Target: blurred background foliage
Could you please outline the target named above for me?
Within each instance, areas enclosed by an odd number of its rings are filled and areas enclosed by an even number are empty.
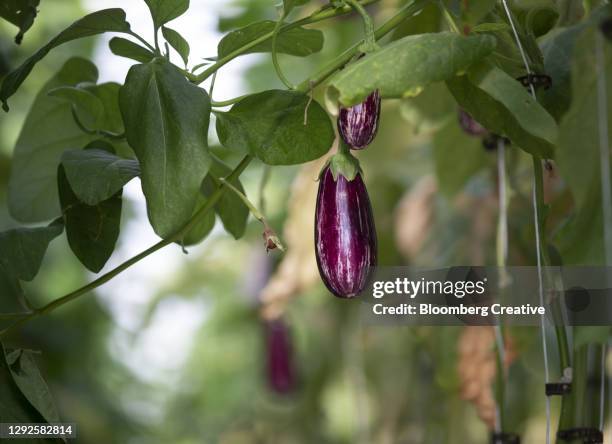
[[[460,328],[361,326],[358,305],[331,297],[317,278],[312,249],[312,211],[319,163],[313,166],[273,168],[262,199],[272,224],[290,240],[285,266],[278,267],[283,255],[263,253],[260,224],[253,220],[244,239],[236,242],[220,230],[169,270],[149,269],[149,275],[165,275],[140,304],[136,325],[127,329],[116,312],[123,295],[85,297],[48,316],[37,319],[11,338],[14,344],[43,352],[37,358],[64,421],[78,423],[79,443],[320,443],[487,443],[487,425],[478,416],[489,399],[465,392],[490,390],[491,343],[481,344],[482,354],[471,356],[470,336]],[[379,239],[380,264],[435,266],[495,264],[496,152],[484,150],[480,140],[463,134],[458,127],[455,103],[443,85],[431,85],[418,98],[384,102],[379,133],[373,145],[359,154],[374,209]],[[536,328],[511,329],[515,358],[509,369],[508,412],[511,429],[522,434],[526,443],[541,443],[545,428],[541,346]],[[97,40],[89,38],[60,47],[41,62],[13,100],[11,113],[0,116],[0,229],[15,226],[6,211],[6,192],[12,148],[29,105],[39,88],[71,55],[91,56]],[[86,7],[76,0],[41,2],[39,16],[20,47],[12,43],[17,28],[0,21],[0,77],[67,24],[84,14]],[[508,163],[513,195],[510,206],[510,265],[532,265],[535,258],[530,200],[531,172],[529,157],[512,147]],[[88,281],[91,277],[83,271],[62,236],[52,244],[39,277],[26,288],[36,305],[44,303]],[[282,312],[292,337],[296,382],[289,394],[274,394],[266,376],[266,317],[273,317]],[[314,25],[325,33],[325,50],[308,58],[279,57],[289,78],[298,81],[362,36],[362,26],[354,15]],[[277,18],[269,0],[230,0],[217,26],[222,33],[258,20]],[[243,79],[248,92],[282,87],[267,56],[257,56],[245,68]],[[391,38],[439,30],[446,27],[434,3],[395,31]],[[257,163],[243,176],[248,195],[258,199],[264,168]],[[189,338],[173,335],[187,311],[200,313]],[[577,2],[564,2],[563,24],[576,24],[583,13]],[[399,1],[385,0],[370,8],[378,22],[387,17]],[[124,208],[125,225],[132,216],[146,225],[132,198]],[[460,363],[473,360],[481,364],[466,383]],[[551,181],[552,191],[563,198],[565,184]],[[219,149],[219,154],[233,164],[238,158]],[[121,243],[130,244],[124,229]],[[517,4],[532,4],[536,0],[522,0]],[[164,334],[172,340],[157,342]]]

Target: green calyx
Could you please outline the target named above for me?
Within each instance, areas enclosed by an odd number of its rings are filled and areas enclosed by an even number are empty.
[[[344,176],[348,181],[352,181],[357,175],[362,172],[358,159],[351,154],[347,146],[345,149],[340,149],[338,153],[331,157],[327,165],[331,170],[334,180],[337,181],[339,175]]]

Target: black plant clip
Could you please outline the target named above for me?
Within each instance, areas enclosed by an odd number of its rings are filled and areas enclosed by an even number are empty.
[[[543,87],[546,90],[550,88],[552,84],[552,78],[545,74],[527,74],[527,75],[516,78],[523,86],[527,88],[531,85],[535,88]]]
[[[564,441],[572,442],[575,440],[581,439],[584,444],[603,444],[603,432],[595,428],[590,427],[581,427],[579,428],[574,428],[563,430],[559,430],[557,433],[557,438]]]
[[[491,444],[520,444],[521,440],[519,435],[513,433],[505,432],[492,432],[491,435]]]
[[[557,382],[555,383],[547,383],[545,386],[546,396],[560,396],[570,394],[572,390],[572,386],[571,382]]]
[[[486,151],[493,151],[498,148],[498,144],[500,140],[507,146],[511,143],[510,139],[496,134],[490,133],[482,139],[482,144]]]
[[[546,383],[545,390],[546,396],[562,396],[571,393],[572,389],[572,379],[573,370],[570,366],[564,369],[562,376],[558,382]]]

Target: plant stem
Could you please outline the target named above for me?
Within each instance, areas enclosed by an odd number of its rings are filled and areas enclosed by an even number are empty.
[[[552,276],[551,268],[551,262],[547,247],[545,235],[546,215],[546,209],[543,196],[543,175],[542,160],[536,156],[533,156],[533,162],[536,202],[538,218],[538,222],[536,228],[539,232],[540,250],[541,258],[547,285],[547,288],[552,288],[556,297],[550,303],[551,314],[553,320],[559,356],[560,371],[561,375],[565,375],[565,370],[572,367],[568,337],[562,310],[558,297],[563,291],[563,286],[558,279]],[[571,426],[572,420],[572,404],[570,395],[563,395],[561,398],[561,409],[558,429],[563,429]]]
[[[6,319],[10,319],[21,318],[29,315],[33,312],[25,312],[21,313],[0,313],[0,320]]]
[[[46,314],[79,297],[99,287],[112,279],[133,265],[157,251],[174,242],[181,241],[184,236],[194,227],[205,214],[210,211],[221,197],[225,191],[225,184],[221,184],[210,197],[206,202],[194,215],[183,228],[168,238],[162,240],[135,256],[126,261],[97,279],[86,285],[51,302],[37,309],[18,320],[8,327],[0,331],[0,338],[4,337],[7,333],[19,327],[32,319],[44,314]],[[251,155],[246,155],[227,178],[229,181],[237,179],[250,163],[252,159]]]
[[[497,235],[496,241],[497,265],[500,273],[498,290],[501,298],[504,294],[508,281],[507,273],[506,273],[508,242],[507,209],[508,200],[507,197],[506,162],[505,153],[505,142],[500,138],[497,145],[498,197],[498,205],[499,209]],[[495,343],[497,368],[496,387],[495,391],[498,411],[496,422],[497,433],[506,431],[505,410],[505,393],[506,379],[505,354],[504,329],[501,318],[498,318],[498,324],[494,326],[496,341]]]
[[[326,65],[317,73],[301,83],[297,85],[296,89],[304,91],[312,89],[324,81],[337,70],[347,64],[357,53],[362,42],[360,42],[350,47],[337,57]],[[378,41],[394,29],[403,21],[423,8],[427,1],[423,0],[415,0],[400,9],[397,13],[375,31],[375,36]]]
[[[247,97],[250,94],[246,94],[241,96],[234,98],[222,101],[211,101],[211,106],[214,107],[218,107],[216,108],[232,105],[238,102]]]
[[[447,22],[449,26],[452,31],[458,34],[462,34],[455,20],[450,13],[445,5],[442,0],[439,0],[439,5]]]
[[[157,251],[174,242],[180,241],[218,201],[225,191],[225,184],[221,183],[219,188],[212,194],[205,204],[189,221],[182,229],[168,238],[164,239],[135,256],[131,258],[92,282],[47,304],[27,314],[8,327],[0,331],[0,338],[34,318],[50,312],[106,283],[133,265]],[[345,65],[355,52],[358,44],[333,59],[317,76],[318,81],[309,78],[296,87],[301,90],[307,90],[321,82],[338,69]],[[404,7],[394,16],[376,31],[376,37],[381,38],[397,26],[406,18],[418,11],[425,4],[427,0],[416,0]],[[225,58],[220,60],[199,76],[193,76],[194,81],[200,83],[226,63],[233,58],[259,43],[273,36],[269,33],[235,51]],[[318,12],[307,18],[282,27],[281,31],[308,23],[312,23],[349,12],[351,8],[330,9],[327,5]],[[248,155],[243,158],[239,164],[225,180],[230,181],[236,180],[252,160],[252,156]],[[373,3],[380,0],[363,0],[362,5]]]
[[[143,38],[141,36],[130,30],[130,31],[127,32],[128,35],[130,35],[135,38],[148,48],[150,51],[155,52],[155,48],[151,45]]]
[[[355,0],[346,0],[346,4],[347,3],[360,15],[362,19],[364,24],[365,38],[364,42],[361,46],[363,52],[366,53],[375,51],[379,48],[376,42],[375,31],[373,20],[365,9],[360,3]]]
[[[218,181],[225,186],[231,191],[239,197],[245,205],[250,211],[254,217],[266,226],[268,225],[265,218],[259,209],[248,199],[244,193],[243,193],[237,188],[225,179],[222,178]]]
[[[272,59],[273,65],[277,75],[284,85],[290,90],[294,89],[294,85],[290,82],[284,74],[278,60],[278,56],[276,48],[277,39],[280,29],[283,24],[286,17],[286,11],[283,10],[283,12],[280,18],[277,22],[274,28],[273,33],[271,45],[272,45],[271,52]]]
[[[252,48],[272,38],[274,34],[274,30],[265,34],[243,46],[222,57],[200,74],[194,78],[193,82],[199,84],[206,80],[210,75],[235,58],[243,54]],[[281,33],[300,26],[311,24],[331,18],[349,13],[353,10],[349,6],[340,8],[334,8],[329,5],[326,5],[306,18],[298,20],[292,23],[282,26],[278,32]],[[361,5],[366,5],[378,2],[379,0],[364,0]]]

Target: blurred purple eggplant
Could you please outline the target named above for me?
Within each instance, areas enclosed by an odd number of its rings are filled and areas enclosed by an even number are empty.
[[[343,174],[338,173],[335,179],[330,166],[326,166],[321,174],[315,216],[315,246],[317,262],[321,278],[329,290],[335,295],[342,298],[352,298],[365,288],[370,272],[370,267],[376,266],[377,252],[376,234],[370,201],[360,171],[350,181]]]
[[[380,114],[381,100],[378,89],[372,93],[361,103],[348,108],[341,108],[339,112],[338,123],[338,128],[340,135],[346,144],[353,149],[359,150],[365,148],[372,142],[376,135],[378,128],[378,122]]]
[[[471,116],[468,112],[461,108],[459,108],[458,112],[458,116],[459,124],[463,131],[468,134],[472,136],[476,136],[478,137],[485,136],[489,133],[484,127]]]
[[[269,385],[272,390],[279,394],[287,394],[291,392],[295,389],[296,383],[295,369],[293,363],[293,352],[290,332],[288,326],[281,318],[267,321],[266,326],[267,366],[267,376]]]

